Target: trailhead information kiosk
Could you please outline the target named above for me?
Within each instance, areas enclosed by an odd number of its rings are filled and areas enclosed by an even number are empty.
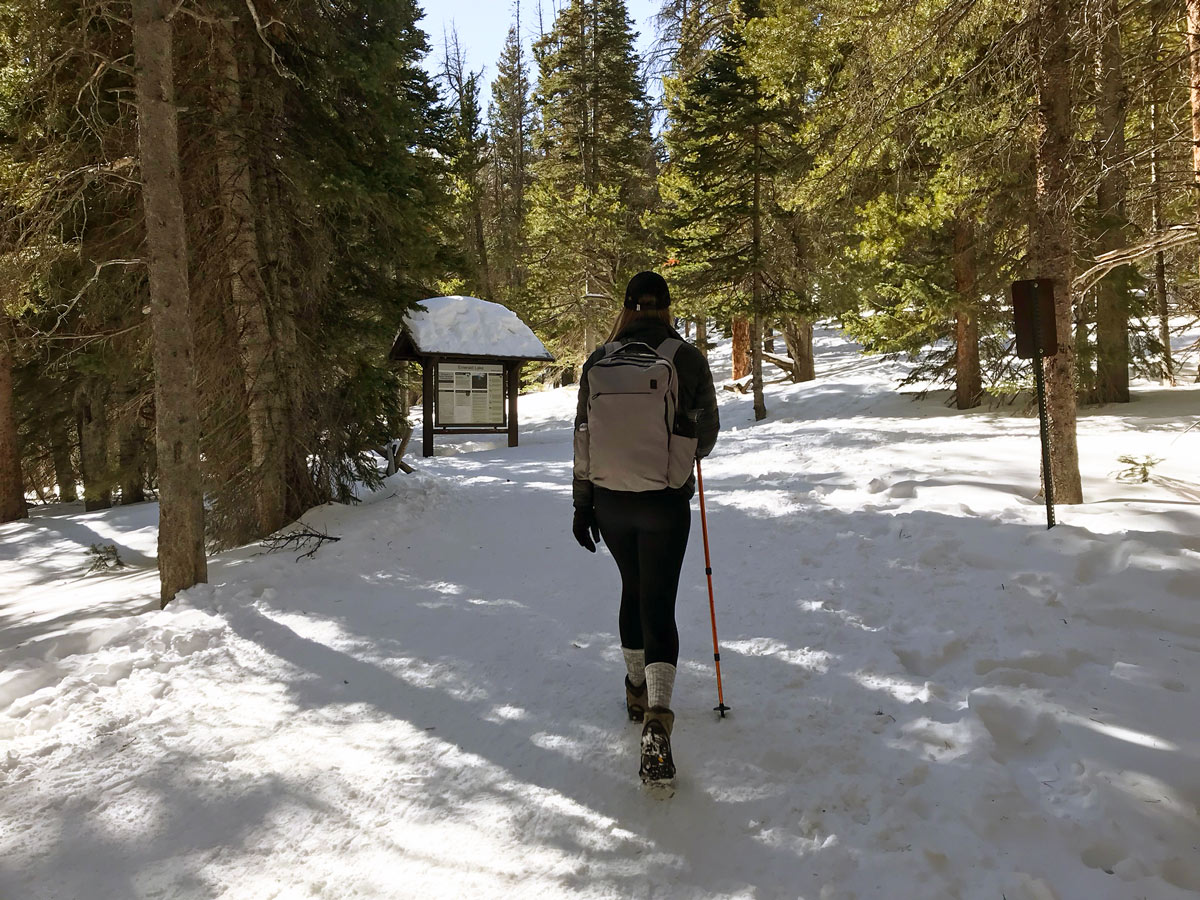
[[[389,356],[392,361],[416,361],[422,366],[423,457],[433,456],[435,434],[508,434],[508,446],[518,446],[517,402],[522,365],[529,361],[553,361],[552,356],[528,326],[505,306],[473,297],[455,296],[426,299],[407,315]]]

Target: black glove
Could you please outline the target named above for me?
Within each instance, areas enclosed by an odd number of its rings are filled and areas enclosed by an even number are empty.
[[[573,534],[580,546],[591,552],[596,552],[596,544],[601,539],[593,508],[575,508],[572,529]]]

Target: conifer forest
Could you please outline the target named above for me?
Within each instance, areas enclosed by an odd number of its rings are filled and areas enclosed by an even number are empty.
[[[1175,384],[1198,379],[1172,357],[1172,323],[1200,314],[1200,0],[663,0],[650,53],[639,53],[624,0],[512,3],[513,25],[499,60],[469,58],[453,37],[425,34],[417,0],[88,0],[0,0],[0,522],[22,518],[31,502],[81,499],[89,510],[159,499],[161,602],[206,578],[206,554],[262,539],[312,508],[380,480],[372,452],[404,432],[418,377],[387,358],[404,313],[422,298],[462,293],[505,304],[530,325],[557,360],[524,372],[528,387],[572,385],[588,352],[606,337],[631,274],[652,268],[670,279],[681,328],[707,351],[709,333],[733,336],[732,388],[751,397],[756,420],[771,416],[764,379],[813,380],[813,323],[834,320],[870,354],[902,354],[916,362],[913,379],[950,386],[958,410],[1004,401],[1032,384],[1031,364],[1013,356],[1009,283],[1023,278],[1054,278],[1057,350],[1044,361],[1058,501],[1083,500],[1075,439],[1077,410],[1129,401],[1131,376]]]

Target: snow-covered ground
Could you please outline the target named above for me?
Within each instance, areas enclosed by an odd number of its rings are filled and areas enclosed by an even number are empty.
[[[247,548],[211,560],[211,583],[156,611],[153,505],[83,515],[77,508],[37,510],[27,522],[0,526],[0,896],[7,900],[172,898],[689,897],[1071,900],[1170,900],[1200,893],[1200,426],[1200,386],[1138,386],[1134,403],[1085,412],[1079,428],[1086,506],[1060,508],[1060,527],[1047,532],[1038,492],[1037,421],[1007,409],[954,412],[935,394],[916,402],[893,391],[896,369],[821,331],[817,382],[768,389],[769,419],[753,424],[749,398],[721,391],[724,436],[705,467],[728,719],[718,720],[698,515],[678,603],[683,650],[675,704],[679,792],[663,802],[637,785],[636,727],[625,721],[616,630],[617,573],[611,559],[582,552],[570,538],[570,390],[523,397],[520,449],[462,445],[394,479],[361,506],[315,509],[304,521],[340,537],[310,559]],[[85,576],[91,543],[114,543],[128,570]],[[1124,455],[1162,457],[1144,484],[1116,480]]]

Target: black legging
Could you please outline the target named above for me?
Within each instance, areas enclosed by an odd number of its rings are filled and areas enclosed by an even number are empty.
[[[691,516],[689,499],[672,491],[624,492],[595,488],[594,509],[602,538],[617,563],[622,579],[622,595],[619,619],[621,644],[630,649],[645,649],[645,663],[663,662],[677,664],[679,646],[675,615],[675,605],[680,573],[689,536]]]

